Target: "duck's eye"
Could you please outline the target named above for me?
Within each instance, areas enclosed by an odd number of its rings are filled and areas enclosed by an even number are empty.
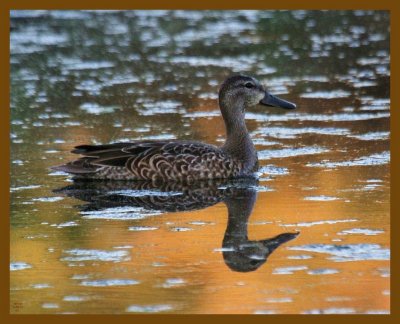
[[[245,83],[245,87],[251,89],[249,88],[254,88],[254,84],[250,82],[246,82],[248,83]]]

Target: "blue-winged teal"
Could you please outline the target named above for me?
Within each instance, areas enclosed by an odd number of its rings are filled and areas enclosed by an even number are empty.
[[[64,165],[53,167],[53,169],[69,173],[77,178],[92,179],[134,180],[171,181],[187,181],[203,179],[232,178],[251,176],[258,167],[258,160],[256,151],[245,124],[245,109],[258,104],[289,109],[294,109],[297,105],[270,95],[256,79],[243,75],[234,75],[225,80],[219,91],[219,104],[225,124],[227,137],[224,146],[218,147],[200,142],[190,141],[169,140],[163,141],[143,141],[131,143],[116,143],[105,145],[79,145],[71,152],[82,155],[82,157]]]

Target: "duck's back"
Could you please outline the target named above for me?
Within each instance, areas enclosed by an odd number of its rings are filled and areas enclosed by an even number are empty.
[[[79,159],[53,169],[70,173],[79,178],[96,179],[129,180],[137,180],[186,181],[202,179],[229,178],[240,176],[245,172],[243,163],[228,154],[220,148],[199,142],[185,141],[168,141],[158,142],[147,141],[135,143],[117,143],[106,145],[86,145],[78,146],[71,152],[83,155]]]

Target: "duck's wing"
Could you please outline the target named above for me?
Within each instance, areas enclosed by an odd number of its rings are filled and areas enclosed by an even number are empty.
[[[91,159],[90,164],[101,166],[114,166],[118,167],[125,166],[130,158],[140,156],[147,156],[161,150],[163,146],[170,142],[150,142],[126,143],[118,143],[107,145],[94,146],[86,145],[78,146],[71,152],[74,153],[79,154]]]
[[[93,173],[97,172],[100,167],[105,166],[124,166],[129,158],[136,154],[136,155],[144,152],[152,148],[156,148],[164,145],[168,142],[155,142],[147,141],[149,142],[127,143],[116,143],[104,145],[83,145],[77,146],[70,152],[72,153],[81,155],[82,157],[78,159],[59,166],[52,167],[53,170],[76,174]],[[125,151],[128,147],[132,151]]]

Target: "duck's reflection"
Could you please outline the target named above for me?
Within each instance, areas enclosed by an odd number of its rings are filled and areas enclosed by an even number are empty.
[[[257,181],[253,179],[241,179],[239,180],[223,180],[201,181],[189,184],[173,183],[156,184],[148,182],[100,181],[74,181],[72,185],[55,190],[55,192],[79,199],[88,203],[78,207],[85,211],[99,211],[110,208],[123,207],[138,207],[165,212],[188,211],[202,209],[221,202],[225,203],[228,209],[228,223],[222,243],[222,248],[224,260],[228,267],[234,271],[246,272],[255,270],[265,263],[269,255],[282,244],[295,238],[299,233],[283,233],[274,237],[255,241],[249,240],[247,232],[248,220],[252,212],[257,196]]]
[[[248,239],[248,234],[247,230],[248,224],[248,220],[251,214],[257,197],[257,193],[253,186],[245,188],[235,189],[235,195],[226,197],[224,201],[228,209],[228,222],[223,241],[223,256],[226,264],[233,270],[243,272],[254,271],[264,264],[271,253],[282,244],[295,238],[300,233],[283,233],[271,238],[253,241]]]

